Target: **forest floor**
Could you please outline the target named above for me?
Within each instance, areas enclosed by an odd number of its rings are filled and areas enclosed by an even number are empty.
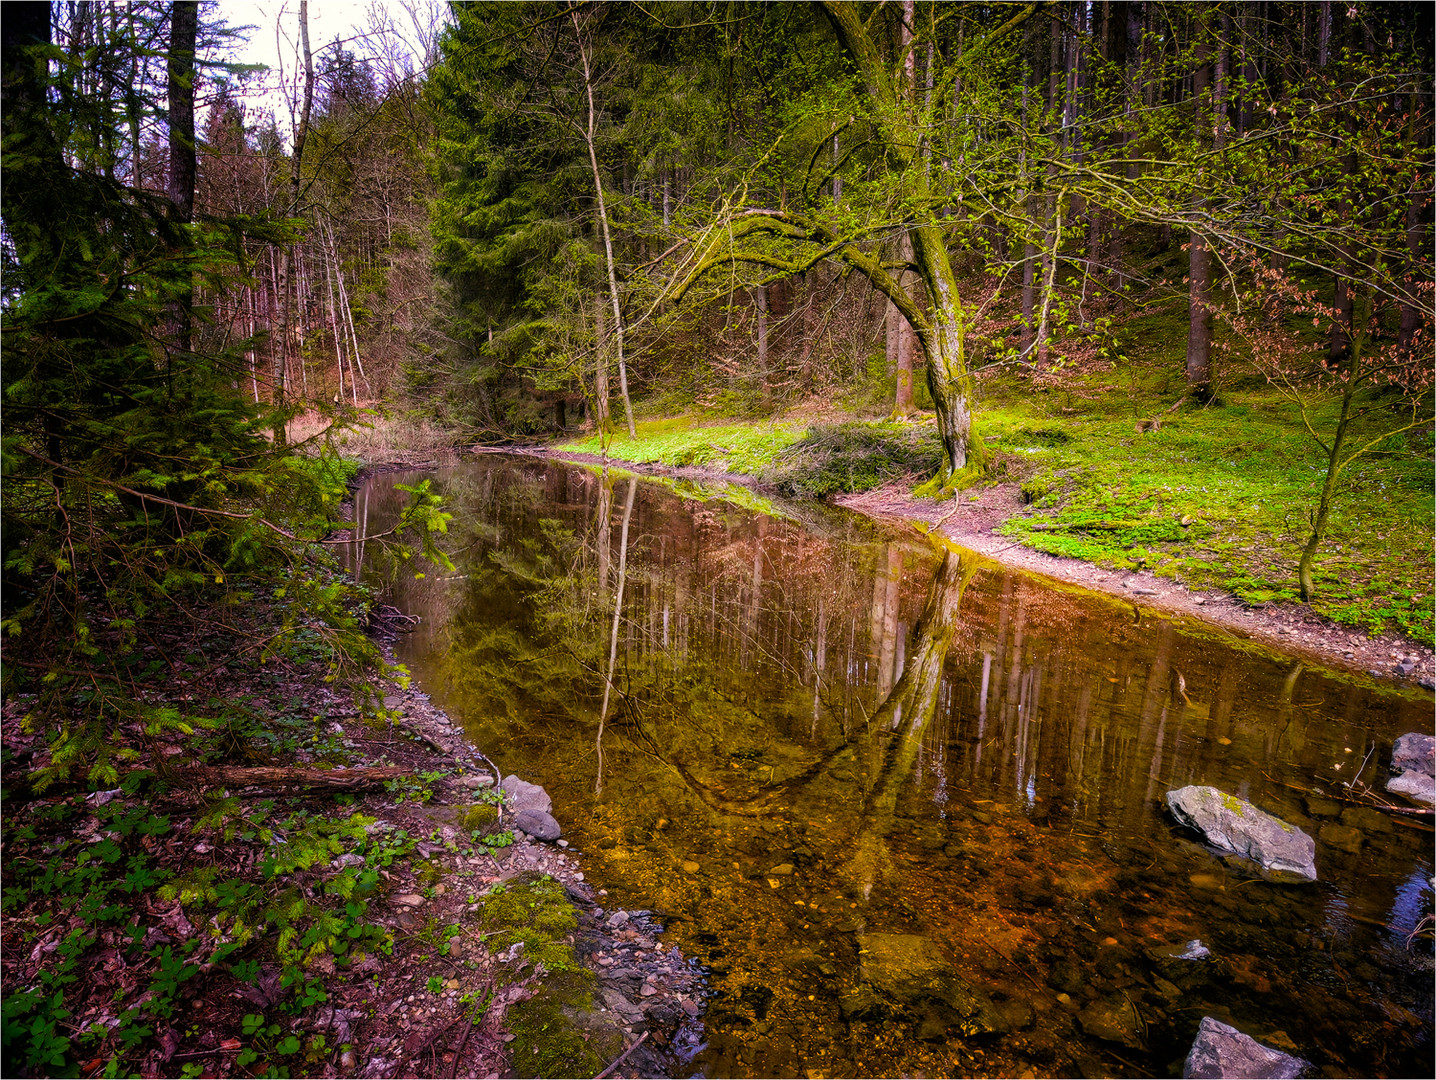
[[[37,791],[30,777],[55,759],[51,734],[30,719],[32,695],[12,694],[3,705],[3,908],[0,983],[4,1000],[3,1075],[230,1077],[275,1076],[525,1076],[664,1075],[698,1040],[702,973],[658,940],[661,928],[650,912],[608,910],[565,841],[541,842],[517,827],[526,822],[498,794],[503,748],[480,751],[394,664],[389,645],[407,623],[403,614],[376,604],[367,627],[386,660],[378,671],[339,663],[317,622],[298,631],[299,648],[271,651],[291,612],[279,590],[173,618],[143,646],[151,659],[130,690],[156,722],[145,728],[119,718],[117,771],[106,785],[76,775]],[[399,467],[446,458],[398,454]]]

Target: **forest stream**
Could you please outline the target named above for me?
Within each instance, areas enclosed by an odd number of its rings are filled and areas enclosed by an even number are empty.
[[[503,768],[545,785],[567,836],[611,905],[654,910],[674,944],[708,971],[702,1049],[683,1067],[704,1076],[974,1075],[1178,1075],[1202,1017],[1212,1016],[1333,1076],[1427,1075],[1432,1049],[1431,948],[1407,941],[1433,909],[1431,820],[1386,813],[1345,797],[1354,779],[1382,792],[1395,737],[1431,728],[1430,694],[1383,688],[1270,651],[1208,626],[1153,616],[1115,598],[1055,584],[820,503],[791,504],[529,458],[488,456],[453,469],[374,477],[355,496],[362,533],[377,533],[403,506],[392,485],[431,476],[448,501],[456,573],[364,566],[400,608],[423,619],[397,650],[420,684]],[[1317,883],[1278,884],[1222,859],[1167,815],[1164,794],[1186,784],[1208,784],[1249,801],[1317,838]]]

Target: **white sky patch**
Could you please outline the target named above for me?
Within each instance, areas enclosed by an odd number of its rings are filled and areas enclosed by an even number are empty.
[[[448,17],[446,5],[436,0],[308,0],[309,41],[317,74],[337,46],[372,64],[376,84],[420,70],[432,54],[439,30]],[[213,11],[231,27],[250,27],[245,43],[230,50],[222,59],[239,63],[267,65],[269,71],[245,78],[241,94],[250,124],[261,124],[271,114],[281,134],[288,138],[297,119],[303,79],[298,0],[214,0]]]

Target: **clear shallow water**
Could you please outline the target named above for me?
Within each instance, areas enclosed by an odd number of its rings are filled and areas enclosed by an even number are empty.
[[[764,515],[686,488],[528,459],[487,459],[432,475],[452,501],[458,573],[393,577],[393,601],[425,621],[399,648],[418,680],[502,765],[546,785],[567,833],[615,902],[662,911],[672,941],[712,969],[706,1046],[691,1067],[706,1075],[1176,1075],[1202,1016],[1213,1015],[1334,1075],[1428,1075],[1432,996],[1429,937],[1408,950],[1405,938],[1432,909],[1432,830],[1313,795],[1366,765],[1364,779],[1384,776],[1392,740],[1405,731],[1431,730],[1432,698],[1389,693],[1245,645],[1214,630],[1141,615],[1122,601],[1051,584],[824,507],[773,507]],[[1319,836],[1315,886],[1273,885],[1241,873],[1171,826],[1160,796],[1189,782],[1218,785]],[[882,1018],[863,1009],[859,983],[880,934],[919,935],[960,980],[991,997],[1000,1032],[966,1039],[940,1009]],[[372,531],[400,507],[387,473],[358,493],[358,512]],[[1207,961],[1167,961],[1159,951],[1197,938],[1213,952]]]

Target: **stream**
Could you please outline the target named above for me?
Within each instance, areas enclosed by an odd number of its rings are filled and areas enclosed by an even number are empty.
[[[365,575],[422,623],[396,647],[420,686],[505,768],[547,787],[558,819],[609,906],[654,909],[673,943],[708,969],[704,1048],[684,1067],[703,1076],[982,1075],[1178,1075],[1203,1015],[1217,1018],[1334,1076],[1431,1075],[1432,938],[1412,936],[1433,907],[1430,819],[1406,819],[1328,797],[1357,776],[1380,792],[1396,736],[1432,728],[1432,697],[1287,658],[1208,625],[1165,618],[1110,596],[1062,586],[821,504],[770,503],[751,492],[610,473],[541,459],[487,455],[451,469],[375,476],[356,494],[356,517],[371,534],[390,525],[407,497],[392,487],[430,477],[449,501],[454,572],[386,566],[372,549],[355,553]],[[1208,784],[1246,799],[1317,837],[1318,883],[1272,884],[1222,860],[1168,817],[1161,797],[1184,784]],[[1179,958],[1193,939],[1210,951],[1204,959]]]

